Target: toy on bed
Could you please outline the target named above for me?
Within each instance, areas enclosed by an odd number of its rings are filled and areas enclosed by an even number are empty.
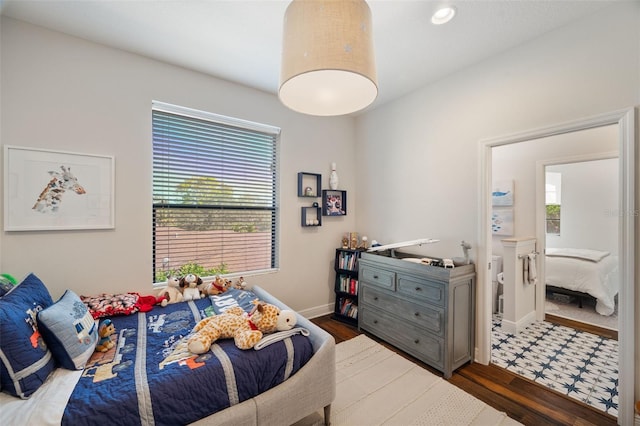
[[[226,280],[220,277],[221,276],[216,276],[214,280],[210,283],[203,285],[201,292],[206,296],[212,296],[221,294],[227,291],[231,286],[231,280]]]
[[[244,350],[253,348],[258,343],[265,333],[289,330],[295,326],[296,318],[294,312],[280,309],[274,305],[261,302],[257,302],[251,313],[247,314],[239,307],[233,307],[228,309],[222,314],[209,317],[202,320],[194,327],[193,334],[188,341],[188,348],[191,353],[200,354],[207,352],[215,341],[221,338],[233,338],[236,346]]]
[[[233,286],[235,288],[239,290],[246,290],[247,284],[243,277],[241,275],[238,280]]]
[[[159,290],[157,294],[157,303],[164,307],[165,307],[169,304],[177,303],[183,300],[183,295],[180,288],[180,280],[176,277],[169,277],[167,280],[167,286]]]
[[[110,319],[105,319],[102,323],[99,328],[99,336],[100,338],[96,347],[96,351],[102,352],[106,352],[110,349],[114,347],[114,343],[111,338],[112,335],[115,334],[115,327]]]
[[[180,279],[180,288],[182,288],[183,300],[187,301],[194,300],[198,300],[205,296],[200,293],[200,287],[203,283],[202,279],[198,275],[194,274],[188,274]]]

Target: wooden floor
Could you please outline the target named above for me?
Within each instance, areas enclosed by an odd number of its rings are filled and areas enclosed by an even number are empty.
[[[467,364],[454,372],[448,381],[500,411],[506,412],[509,416],[525,425],[573,425],[580,426],[595,425],[602,426],[617,424],[616,418],[555,392],[549,390],[525,378],[516,375],[502,368],[492,365],[487,366],[475,363]],[[311,320],[316,324],[334,336],[337,343],[350,339],[361,333],[357,328],[332,319],[330,315]],[[363,333],[435,374],[442,376],[440,372],[387,344],[374,336]],[[565,323],[564,325],[579,327]]]

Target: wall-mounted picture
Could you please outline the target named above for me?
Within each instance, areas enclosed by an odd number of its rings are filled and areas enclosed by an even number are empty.
[[[75,229],[114,229],[114,157],[74,153],[5,145],[4,151],[4,231],[66,230]]]
[[[514,220],[513,209],[494,209],[492,213],[491,221],[492,229],[492,234],[500,236],[512,236],[513,232]]]
[[[506,180],[504,181],[498,181],[494,182],[493,186],[492,195],[492,206],[513,206],[514,198],[514,185],[513,180]]]
[[[323,204],[322,208],[323,216],[342,216],[347,214],[347,208],[346,191],[334,190],[322,190],[322,200]]]

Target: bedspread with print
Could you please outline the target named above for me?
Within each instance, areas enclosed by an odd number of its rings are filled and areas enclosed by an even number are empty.
[[[313,356],[313,349],[307,337],[295,335],[257,351],[236,349],[233,339],[220,340],[213,344],[210,352],[200,355],[193,355],[186,348],[186,338],[199,320],[213,313],[211,300],[207,298],[196,301],[171,304],[164,308],[158,307],[149,312],[112,318],[117,331],[113,337],[115,346],[107,352],[94,354],[72,394],[63,416],[63,424],[70,425],[110,424],[133,425],[176,425],[190,423],[253,397],[281,383],[303,366]]]

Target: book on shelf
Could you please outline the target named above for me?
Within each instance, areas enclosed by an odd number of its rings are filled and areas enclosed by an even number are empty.
[[[355,319],[357,318],[358,306],[349,298],[339,299],[339,311],[341,315]]]
[[[345,270],[350,270],[352,271],[357,270],[357,264],[358,254],[349,252],[341,252],[339,256],[339,263],[338,268]]]
[[[339,291],[356,295],[358,294],[358,280],[352,277],[345,275],[339,275]]]

